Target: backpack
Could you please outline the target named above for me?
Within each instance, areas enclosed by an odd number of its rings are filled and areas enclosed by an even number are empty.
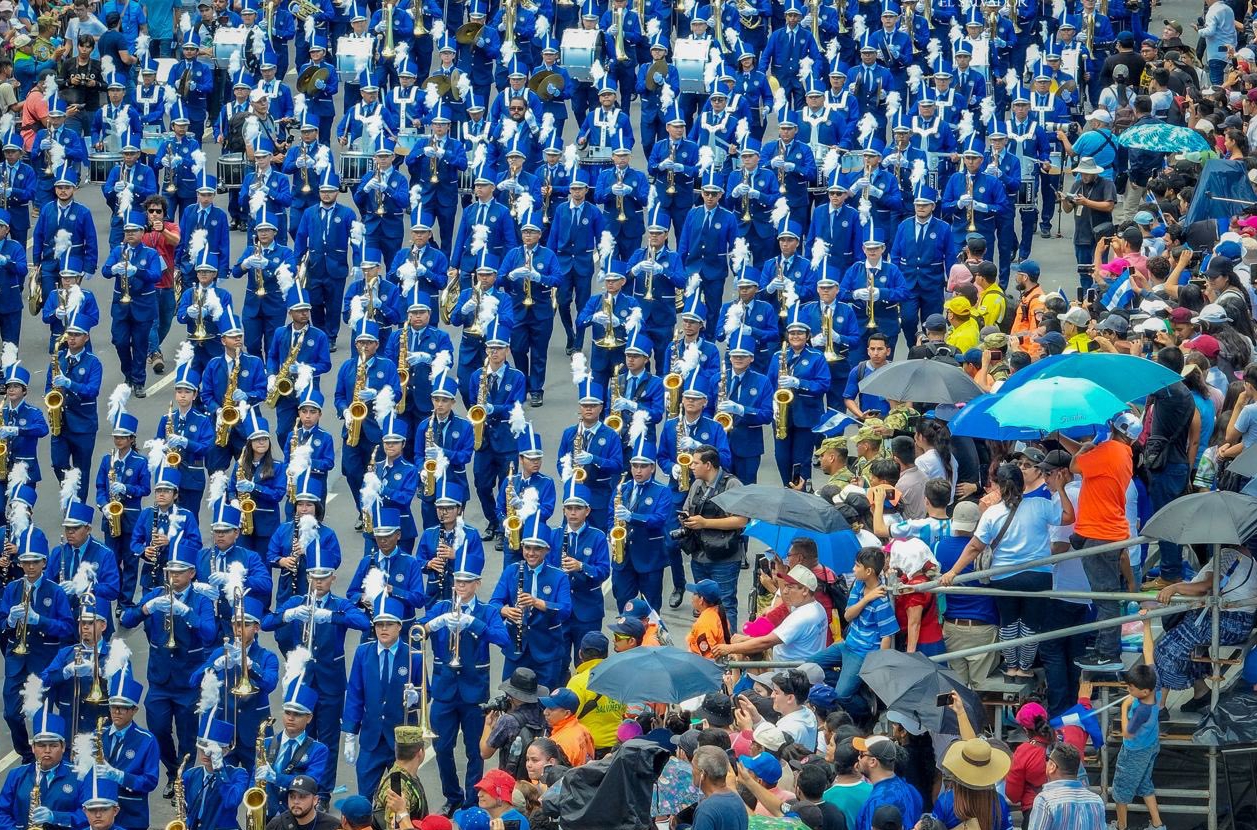
[[[997,323],[999,328],[1002,333],[1006,334],[1010,333],[1016,318],[1017,308],[1017,304],[1013,302],[1007,291],[1001,288],[1000,293],[1004,300],[1004,307],[1003,312]]]
[[[847,625],[844,614],[849,598],[849,590],[842,575],[835,573],[835,580],[831,582],[827,581],[819,581],[818,592],[826,596],[829,600],[834,613],[831,622],[831,628],[835,634],[835,640],[845,633]],[[838,623],[834,627],[834,621]]]
[[[1119,106],[1113,116],[1112,132],[1116,135],[1120,135],[1123,131],[1134,124],[1137,119],[1136,113],[1134,107],[1129,102],[1124,106]]]

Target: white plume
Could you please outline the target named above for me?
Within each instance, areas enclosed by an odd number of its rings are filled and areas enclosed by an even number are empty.
[[[500,129],[499,142],[502,146],[507,146],[512,141],[514,136],[518,130],[518,123],[508,118],[502,121]]]
[[[534,487],[526,487],[520,495],[522,504],[518,512],[519,517],[522,521],[526,521],[537,512],[540,500],[538,490]]]
[[[710,169],[711,169],[714,163],[714,152],[711,146],[705,146],[699,148],[698,159],[698,171],[700,176]]]
[[[15,538],[20,537],[26,533],[30,526],[31,514],[30,507],[22,503],[13,503],[9,520],[9,526],[12,533]],[[27,462],[20,462],[14,465],[14,470],[19,466],[25,466]]]
[[[535,40],[541,40],[546,37],[550,30],[550,22],[544,15],[538,15],[534,27],[534,34],[533,36]]]
[[[1005,75],[1003,82],[1006,90],[1010,93],[1014,91],[1018,83],[1018,75],[1016,69],[1010,67]]]
[[[578,351],[572,355],[571,366],[572,383],[577,386],[591,377],[587,359],[583,353]]]
[[[360,220],[356,220],[351,223],[350,236],[350,240],[356,245],[361,245],[363,241],[365,232],[365,226]]]
[[[312,657],[311,651],[302,644],[290,650],[285,662],[282,683],[285,687],[303,675],[308,664]]]
[[[742,144],[749,135],[749,125],[746,118],[742,118],[738,120],[735,130],[735,140],[739,146]]]
[[[918,185],[924,181],[926,173],[926,165],[924,159],[915,159],[909,180],[914,192]]]
[[[864,15],[857,15],[853,18],[852,25],[852,37],[859,45],[867,31],[867,22]]]
[[[216,290],[210,290],[205,295],[205,308],[209,311],[211,319],[215,321],[219,320],[224,312],[221,298]]]
[[[994,117],[995,113],[995,103],[993,97],[989,96],[982,99],[980,106],[980,112],[979,116],[983,125],[987,125]]]
[[[241,562],[232,562],[227,565],[226,575],[222,589],[223,596],[233,601],[243,592],[246,574],[246,565]]]
[[[210,478],[207,489],[208,503],[213,505],[222,499],[226,493],[228,474],[224,469],[213,473]]]
[[[516,401],[509,414],[509,427],[513,436],[517,437],[523,433],[528,425],[520,402]]]
[[[85,594],[91,591],[93,583],[96,581],[97,566],[94,562],[82,561],[72,578],[72,588],[76,596],[82,597]]]
[[[312,514],[302,515],[297,519],[298,543],[304,550],[318,538],[318,519]]]
[[[116,386],[111,393],[108,400],[108,407],[107,411],[110,422],[116,421],[118,415],[125,411],[127,405],[131,397],[132,390],[129,385],[123,383]]]
[[[726,337],[731,337],[742,326],[745,315],[745,307],[743,303],[734,301],[728,304],[724,320],[723,330]]]
[[[866,113],[857,124],[859,144],[864,145],[873,135],[878,126],[876,119],[871,113]]]
[[[861,197],[858,207],[859,220],[862,228],[868,228],[871,224],[871,217],[872,205],[867,193]]]
[[[472,242],[470,250],[473,255],[478,255],[486,247],[489,230],[488,225],[478,224],[473,226],[472,233]]]
[[[741,273],[750,259],[749,245],[744,237],[738,236],[735,240],[730,255],[730,263],[734,273],[736,275]]]
[[[58,87],[55,74],[51,74],[46,77],[42,87],[42,91],[46,99],[51,97],[58,92]]]
[[[613,255],[615,247],[615,240],[610,231],[604,230],[601,235],[598,247],[598,254],[599,260],[605,260],[609,258]]]
[[[641,328],[642,320],[642,310],[640,306],[632,308],[624,324],[627,332],[634,332]]]
[[[360,491],[360,501],[363,511],[370,513],[376,505],[380,503],[381,497],[382,483],[375,471],[368,471],[364,477],[362,487]]]
[[[349,324],[351,328],[355,327],[362,321],[365,316],[365,310],[366,298],[362,295],[356,295],[351,300],[351,306]]]
[[[788,217],[789,213],[789,208],[784,197],[779,197],[774,205],[770,218],[773,225],[778,225]]]
[[[199,701],[195,711],[199,714],[203,714],[214,711],[219,702],[222,682],[215,671],[205,671],[201,680]]]
[[[516,197],[515,209],[512,213],[513,217],[520,221],[533,209],[533,198],[530,193],[525,192]]]
[[[814,242],[812,247],[810,264],[813,269],[819,269],[827,259],[829,254],[829,246],[823,239],[818,237]]]
[[[99,63],[102,75],[107,76],[114,74],[116,66],[112,56],[106,55],[101,56]]]
[[[375,601],[385,590],[385,575],[383,571],[378,568],[371,568],[364,578],[362,588],[363,594],[373,606]]]
[[[962,141],[967,140],[974,132],[974,124],[973,113],[969,110],[965,110],[962,114],[957,128],[957,132],[959,137]]]
[[[176,350],[175,361],[176,366],[180,366],[191,362],[195,356],[195,351],[193,345],[188,341],[184,339]]]
[[[446,27],[444,21],[440,19],[435,19],[429,30],[433,42],[439,42],[444,36],[446,32]]]
[[[932,68],[936,60],[941,54],[941,41],[937,38],[930,38],[927,44],[926,51],[926,57],[927,65]]]
[[[482,330],[486,330],[492,323],[497,314],[499,306],[499,299],[497,295],[486,294],[482,296],[478,314],[477,315],[477,323]]]
[[[373,402],[373,412],[377,423],[382,426],[388,415],[393,413],[396,402],[395,394],[391,386],[386,386],[379,390]]]
[[[435,84],[430,82],[424,87],[425,93],[425,98],[424,105],[429,110],[433,110],[439,103],[441,97]]]
[[[291,268],[285,261],[276,268],[276,279],[281,295],[285,295],[295,284],[294,276]]]
[[[570,452],[560,457],[560,477],[561,481],[566,482],[572,478],[573,474],[573,464]]]
[[[72,235],[68,230],[62,229],[57,231],[54,237],[54,253],[59,259],[72,247]]]
[[[660,107],[661,111],[665,112],[671,107],[675,100],[675,92],[670,84],[664,83],[660,89]]]
[[[578,164],[578,149],[575,143],[565,144],[563,165],[565,170],[570,176],[575,174],[575,171]]]
[[[837,168],[840,162],[840,155],[837,148],[831,147],[826,153],[822,162],[822,172],[827,180],[829,175]]]
[[[240,50],[233,50],[229,57],[228,74],[229,78],[234,78],[239,72],[241,68],[241,61]]]
[[[892,90],[886,95],[885,113],[888,119],[899,112],[901,105],[901,94],[896,90]]]
[[[430,372],[429,381],[433,382],[437,379],[439,375],[447,370],[451,364],[452,356],[448,350],[442,350],[435,355],[432,362]]]
[[[64,472],[59,495],[61,512],[64,514],[68,509],[70,502],[78,500],[78,488],[81,482],[82,474],[78,468],[71,467]]]
[[[555,121],[553,113],[545,112],[542,117],[539,133],[539,142],[543,145],[549,140],[554,131]]]
[[[806,56],[800,59],[797,77],[800,82],[805,84],[812,75],[814,61],[810,56]]]
[[[303,475],[310,469],[310,464],[312,459],[313,447],[311,443],[306,443],[298,444],[293,450],[290,456],[288,464],[288,472],[294,480]]]
[[[164,462],[167,451],[166,441],[161,438],[156,438],[145,441],[144,448],[147,452],[147,465],[150,474],[154,473]]]
[[[244,137],[247,144],[251,144],[260,134],[261,128],[259,119],[253,115],[246,116],[244,127]]]
[[[207,246],[208,242],[208,231],[205,229],[197,229],[191,234],[189,245],[190,257],[195,263]]]
[[[6,371],[15,365],[19,362],[19,356],[17,343],[5,342],[0,350],[0,367]]]
[[[683,379],[688,377],[699,365],[701,358],[701,353],[698,344],[695,342],[687,345],[681,357],[678,361],[676,369]]]
[[[410,47],[408,42],[403,40],[395,45],[395,53],[393,61],[394,68],[399,71],[404,67],[409,54]]]
[[[120,637],[114,637],[109,644],[109,653],[103,668],[103,674],[106,679],[112,679],[117,673],[126,669],[132,657],[132,651],[126,642]]]
[[[835,37],[828,42],[826,49],[826,59],[832,67],[836,63],[839,52],[839,46],[838,39]]]
[[[72,770],[79,779],[83,779],[92,773],[95,763],[95,740],[94,735],[91,731],[74,734],[71,745]]]
[[[634,445],[646,432],[650,419],[649,412],[644,408],[640,408],[632,414],[628,434],[630,445]]]

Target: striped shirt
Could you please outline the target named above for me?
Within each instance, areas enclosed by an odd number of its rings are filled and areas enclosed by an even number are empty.
[[[886,597],[880,597],[865,605],[856,619],[850,622],[845,641],[848,648],[855,652],[866,653],[880,649],[882,638],[896,634],[900,629],[892,606]],[[867,586],[861,581],[857,580],[851,589],[848,601],[848,607],[858,604],[863,597]]]
[[[1090,791],[1078,779],[1049,781],[1044,785],[1034,802],[1026,830],[1102,830],[1105,826],[1105,805],[1100,796]]]

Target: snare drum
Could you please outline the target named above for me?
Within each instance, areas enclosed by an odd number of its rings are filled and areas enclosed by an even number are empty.
[[[584,155],[581,159],[581,163],[586,164],[610,164],[612,161],[612,148],[608,146],[593,145],[589,145],[585,148]]]
[[[216,166],[219,192],[227,192],[233,190],[237,190],[242,186],[246,171],[246,160],[243,153],[233,153],[220,156]]]
[[[360,66],[364,68],[370,65],[372,53],[373,38],[360,38],[344,36],[337,39],[336,47],[336,64],[340,81],[344,83],[350,83],[356,80]]]
[[[228,67],[232,54],[240,52],[243,48],[247,35],[248,30],[244,27],[219,28],[214,34],[212,48],[213,60],[217,67],[222,68]]]
[[[178,78],[171,79],[173,69],[178,62],[175,58],[156,58],[155,61],[157,65],[157,83],[163,85],[173,85]]]
[[[97,184],[104,184],[112,167],[122,164],[122,153],[94,153],[88,155],[89,171],[89,182]]]
[[[677,39],[674,45],[674,63],[678,73],[680,89],[681,93],[696,93],[701,94],[707,91],[704,79],[704,70],[709,58],[708,51],[714,41],[689,38]]]
[[[1033,177],[1022,180],[1017,191],[1016,202],[1016,207],[1021,208],[1034,208],[1037,203],[1037,177]]]
[[[370,154],[353,152],[345,152],[341,154],[340,161],[341,168],[340,172],[342,192],[347,192],[358,185],[373,169],[373,159]]]
[[[141,141],[141,149],[142,153],[155,156],[164,141],[168,138],[173,138],[173,133],[164,133],[160,125],[146,125],[143,129],[143,135]]]
[[[578,29],[572,28],[564,31],[561,41],[561,62],[573,79],[579,82],[592,82],[591,67],[597,59],[601,44],[601,31],[597,29]]]
[[[403,128],[398,131],[396,138],[396,154],[400,156],[407,156],[417,143],[419,137],[419,133],[416,129],[410,128]]]
[[[841,156],[839,162],[839,167],[840,173],[844,175],[848,174],[861,173],[864,169],[864,157],[862,151],[845,151]]]

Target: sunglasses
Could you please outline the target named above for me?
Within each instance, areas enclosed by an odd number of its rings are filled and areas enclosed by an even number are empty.
[[[161,209],[148,209],[147,212],[149,214],[161,214],[165,212]]]

